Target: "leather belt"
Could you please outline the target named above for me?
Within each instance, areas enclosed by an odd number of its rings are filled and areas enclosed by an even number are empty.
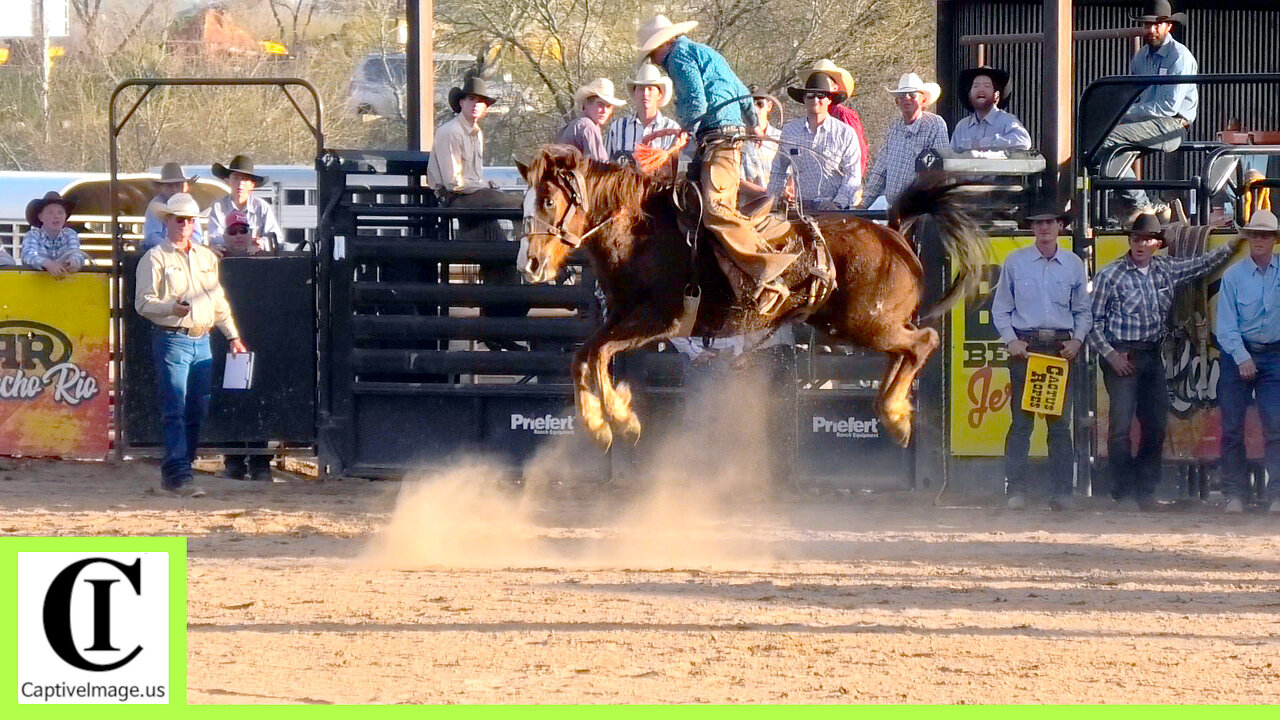
[[[206,327],[202,328],[188,328],[178,327],[158,326],[161,330],[179,334],[192,338],[200,338],[206,336],[211,332],[211,328]]]
[[[1115,349],[1122,352],[1139,351],[1146,351],[1144,352],[1158,351],[1162,343],[1153,341],[1151,342],[1113,342],[1112,345]]]
[[[1037,342],[1048,343],[1058,341],[1066,341],[1072,339],[1072,331],[1068,330],[1064,330],[1041,328],[1026,330],[1015,329],[1015,333],[1019,339],[1030,342]]]
[[[1254,343],[1246,341],[1244,344],[1247,351],[1251,354],[1266,354],[1280,352],[1280,342],[1266,343]]]

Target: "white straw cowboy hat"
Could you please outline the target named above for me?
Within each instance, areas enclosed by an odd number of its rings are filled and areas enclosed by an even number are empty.
[[[809,76],[815,73],[823,73],[832,78],[846,98],[851,97],[856,86],[856,82],[847,70],[838,66],[829,59],[821,59],[805,72],[805,78],[806,84]]]
[[[175,162],[168,162],[163,165],[157,182],[162,183],[174,183],[189,182],[193,183],[197,181],[199,176],[195,175],[189,177],[185,175],[180,164]]]
[[[574,106],[578,109],[582,109],[586,101],[592,97],[598,97],[614,107],[626,105],[626,100],[616,97],[614,84],[608,78],[596,78],[576,90],[574,94]]]
[[[148,208],[154,215],[163,220],[169,216],[197,218],[203,214],[194,198],[186,193],[174,193],[167,202],[153,201]]]
[[[924,105],[928,106],[937,102],[941,94],[941,87],[938,83],[926,82],[916,73],[906,73],[901,76],[897,87],[886,89],[893,94],[902,94],[919,92],[925,95]]]
[[[644,60],[656,49],[665,43],[681,35],[687,34],[698,25],[698,21],[687,21],[673,24],[665,15],[659,14],[641,24],[637,30],[636,35],[639,54],[638,60]]]
[[[1268,210],[1264,209],[1260,209],[1253,212],[1248,223],[1240,228],[1243,231],[1262,233],[1269,233],[1273,235],[1280,235],[1280,225],[1275,214]]]
[[[658,67],[650,62],[642,62],[638,69],[635,78],[628,80],[626,84],[629,93],[633,93],[636,87],[645,86],[652,86],[657,87],[661,90],[661,94],[658,105],[662,107],[667,105],[673,97],[673,85],[670,78],[663,76]]]

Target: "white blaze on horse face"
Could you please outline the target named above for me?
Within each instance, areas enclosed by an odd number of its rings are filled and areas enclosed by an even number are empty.
[[[525,192],[523,198],[523,232],[520,239],[520,246],[516,261],[517,268],[529,282],[537,282],[535,278],[529,269],[528,250],[531,221],[536,205],[536,190],[530,186]]]

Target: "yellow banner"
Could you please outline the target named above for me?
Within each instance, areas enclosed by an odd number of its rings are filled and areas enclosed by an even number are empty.
[[[1033,413],[1060,416],[1063,412],[1065,404],[1069,364],[1064,358],[1034,353],[1028,353],[1026,380],[1021,405],[1023,410]]]
[[[0,454],[102,459],[108,451],[109,403],[109,274],[79,273],[59,281],[43,271],[5,271],[0,274]]]

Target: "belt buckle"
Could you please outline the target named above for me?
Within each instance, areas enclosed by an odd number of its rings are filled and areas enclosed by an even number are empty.
[[[191,338],[199,338],[203,337],[209,333],[209,328],[188,328],[185,333]]]
[[[1050,343],[1054,341],[1056,337],[1057,331],[1048,329],[1040,328],[1042,329],[1037,329],[1037,338],[1040,343]]]

